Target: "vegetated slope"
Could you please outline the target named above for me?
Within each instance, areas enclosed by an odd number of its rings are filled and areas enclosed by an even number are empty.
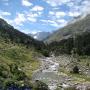
[[[15,29],[13,28],[15,27],[13,27],[7,23],[7,22],[2,19],[0,19],[0,36],[2,36],[6,41],[10,41],[9,40],[13,43],[13,42],[23,44],[21,45],[26,45],[28,47],[33,47],[39,50],[39,48],[40,50],[43,45],[44,45],[43,42],[38,41],[27,35]]]
[[[44,46],[44,44],[43,43],[33,39],[33,38],[30,37],[23,33],[22,33],[19,31],[15,29],[10,25],[6,23],[7,22],[2,19],[0,19],[0,89],[2,90],[6,90],[10,88],[17,90],[25,90],[21,88],[29,88],[30,90],[31,86],[32,86],[30,81],[33,71],[39,68],[40,64],[40,63],[37,59],[36,57],[39,55],[38,51],[40,52]]]
[[[69,24],[63,28],[59,30],[58,30],[54,33],[48,38],[47,37],[47,41],[46,39],[45,42],[50,43],[54,41],[59,41],[63,39],[66,39],[72,37],[76,34],[80,34],[86,31],[90,32],[90,15],[87,15],[87,16],[81,19],[76,20],[76,22],[74,22],[70,24]]]
[[[58,42],[55,41],[51,43],[48,45],[48,49],[52,52],[53,52],[57,55],[62,54],[71,54],[72,50],[76,51],[74,52],[80,55],[90,55],[90,33],[86,32],[81,35],[76,36],[75,40],[75,42],[73,38],[64,39]]]
[[[75,22],[70,24],[59,30],[46,40],[47,43],[49,43],[49,49],[54,52],[60,54],[66,53],[67,54],[71,54],[71,52],[74,48],[75,49],[74,51],[78,53],[80,55],[90,55],[90,15],[87,15],[86,17]]]

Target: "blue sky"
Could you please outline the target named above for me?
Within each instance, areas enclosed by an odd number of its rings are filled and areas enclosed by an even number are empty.
[[[0,18],[2,18],[6,20],[6,21],[17,29],[25,33],[34,33],[40,31],[51,31],[56,30],[63,27],[63,26],[67,25],[68,22],[74,17],[76,17],[80,15],[85,14],[90,12],[89,9],[90,11],[90,0],[0,0]]]

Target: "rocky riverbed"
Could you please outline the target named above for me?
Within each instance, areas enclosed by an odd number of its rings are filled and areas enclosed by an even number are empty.
[[[89,90],[90,89],[89,85],[90,87],[90,82],[81,83],[83,82],[80,83],[79,81],[79,83],[75,82],[73,82],[75,78],[71,77],[73,76],[69,76],[66,74],[61,72],[61,74],[59,70],[60,68],[60,61],[58,61],[58,59],[54,56],[50,57],[40,58],[40,60],[42,63],[43,64],[39,67],[41,68],[36,71],[35,72],[33,75],[32,79],[34,80],[38,80],[42,81],[46,83],[50,89],[51,90],[56,90],[57,86],[61,88],[57,90],[64,90],[66,88],[75,88],[70,90]],[[66,63],[65,64],[69,63],[68,60],[69,58],[70,60],[70,56],[68,59],[65,55],[64,57],[60,56],[62,57],[58,57],[62,60],[64,60],[62,61]]]
[[[48,85],[51,90],[55,90],[60,79],[59,74],[58,76],[58,72],[59,64],[56,62],[54,57],[48,57],[46,58],[40,59],[42,63],[42,64],[39,70],[35,73],[34,72],[33,79],[36,80],[40,80],[48,84]]]

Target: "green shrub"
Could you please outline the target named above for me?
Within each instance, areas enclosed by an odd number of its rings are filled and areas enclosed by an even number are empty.
[[[48,85],[47,85],[44,83],[40,81],[36,80],[33,86],[33,90],[49,90]]]
[[[79,73],[79,69],[78,66],[75,66],[73,69],[73,73]]]

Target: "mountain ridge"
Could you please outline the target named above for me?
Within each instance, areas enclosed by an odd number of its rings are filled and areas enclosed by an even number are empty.
[[[61,54],[71,54],[72,50],[73,51],[80,55],[90,55],[90,47],[89,49],[90,45],[90,14],[85,17],[86,18],[81,19],[74,23],[72,23],[66,26],[61,29],[60,29],[54,33],[48,38],[46,38],[48,39],[44,41],[47,45],[48,43],[49,50],[54,53],[58,55]]]
[[[39,49],[41,49],[42,46],[44,46],[44,43],[40,41],[36,40],[30,36],[29,36],[26,34],[22,32],[20,32],[20,31],[16,29],[5,21],[6,20],[0,19],[0,36],[4,38],[5,40],[9,41],[10,40],[12,42],[25,45],[28,47],[33,47]]]
[[[45,42],[50,43],[54,41],[59,41],[68,37],[70,38],[71,37],[76,34],[81,34],[83,32],[87,32],[85,31],[90,32],[90,14],[87,15],[87,16],[82,19],[79,20],[74,23],[71,23],[64,27],[58,30],[54,33],[48,38],[47,37],[47,41],[46,39]]]

